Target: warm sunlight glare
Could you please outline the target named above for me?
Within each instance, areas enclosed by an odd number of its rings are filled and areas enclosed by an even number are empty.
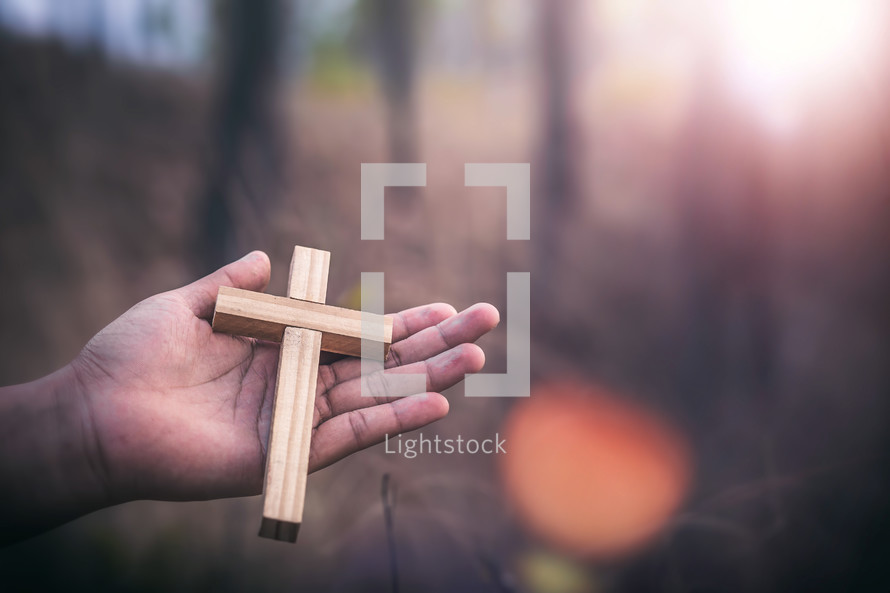
[[[872,26],[880,15],[873,0],[726,0],[724,13],[725,41],[733,83],[753,98],[778,108],[793,103],[796,108],[805,94],[825,91],[827,87],[845,82],[848,72],[863,72],[875,34]]]

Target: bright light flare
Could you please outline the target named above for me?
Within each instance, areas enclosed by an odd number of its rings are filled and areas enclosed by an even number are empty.
[[[882,16],[875,0],[725,0],[724,21],[726,50],[733,83],[746,93],[776,109],[794,109],[813,92],[823,91],[844,81],[850,71],[859,71],[870,58],[877,35],[875,25]]]
[[[648,544],[669,522],[683,501],[691,481],[691,455],[684,438],[663,419],[600,386],[568,382],[535,384],[531,397],[518,403],[511,411],[504,428],[504,435],[509,447],[506,455],[499,457],[506,492],[522,523],[533,533],[565,553],[585,559],[608,561],[628,555]]]

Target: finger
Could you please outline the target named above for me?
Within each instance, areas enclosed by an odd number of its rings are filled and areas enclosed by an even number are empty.
[[[422,330],[399,342],[393,343],[386,364],[387,369],[427,359],[459,344],[474,342],[499,324],[499,314],[496,308],[486,303],[477,303],[459,314],[444,320],[431,327]]]
[[[478,372],[484,366],[485,360],[484,351],[474,344],[465,343],[427,360],[384,371],[378,371],[334,385],[317,397],[314,422],[317,426],[335,416],[348,413],[355,410],[393,401],[413,394],[405,391],[414,382],[404,382],[404,375],[408,373],[425,375],[425,391],[441,392],[463,380],[466,374]],[[326,371],[319,371],[319,381],[330,381]]]
[[[184,299],[189,307],[197,317],[209,319],[213,312],[219,286],[227,286],[257,291],[263,291],[269,282],[271,271],[269,257],[261,251],[253,251],[242,258],[219,269],[211,274],[175,291]]]
[[[447,316],[428,326],[421,327],[411,312],[416,310],[405,311],[407,320],[416,321],[412,326],[415,332],[392,345],[385,364],[385,368],[393,368],[414,363],[439,354],[458,344],[474,342],[497,325],[499,321],[499,315],[497,309],[487,303],[479,303],[456,315]],[[356,378],[361,374],[360,359],[349,357],[334,362],[329,366],[334,379],[329,382],[329,386]],[[426,316],[424,322],[431,321],[435,316]],[[394,317],[394,336],[396,322]]]
[[[434,325],[446,319],[457,315],[456,309],[448,303],[434,303],[405,310],[393,315],[393,342],[398,342],[426,328]]]
[[[312,439],[310,453],[309,472],[323,468],[355,452],[383,441],[385,435],[393,435],[417,429],[443,417],[449,412],[448,400],[438,393],[424,393],[403,398],[393,402],[361,409],[335,417],[319,426]]]

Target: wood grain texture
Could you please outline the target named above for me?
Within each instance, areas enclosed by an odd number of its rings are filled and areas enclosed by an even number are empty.
[[[321,350],[353,356],[361,356],[362,312],[302,300],[259,293],[228,287],[220,287],[212,324],[215,331],[280,342],[286,327],[299,327],[322,332]],[[384,357],[387,353],[392,340],[392,317],[366,314],[375,326],[383,325]]]
[[[265,495],[263,514],[264,518],[291,523],[300,523],[303,515],[308,458],[317,382],[317,375],[321,341],[321,332],[301,328],[289,327],[284,332],[280,353],[271,431],[267,456]]]
[[[308,466],[317,383],[317,376],[322,336],[320,332],[306,329],[286,328],[282,335],[266,469],[264,509],[259,536],[295,543],[302,519],[305,502]],[[323,303],[326,297],[330,256],[329,252],[296,246],[290,265],[287,293],[290,298]]]
[[[215,331],[281,342],[267,457],[263,518],[259,534],[273,539],[295,542],[303,515],[317,383],[320,350],[361,357],[363,317],[366,331],[382,334],[384,358],[388,353],[392,338],[392,318],[325,305],[330,257],[328,252],[297,246],[291,261],[287,298],[220,286],[212,324]]]
[[[330,259],[330,253],[326,251],[296,246],[290,264],[287,294],[289,298],[320,303],[324,303],[326,298]]]

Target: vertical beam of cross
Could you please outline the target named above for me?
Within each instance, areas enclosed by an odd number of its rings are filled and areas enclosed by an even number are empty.
[[[267,457],[263,517],[259,535],[283,541],[295,542],[303,515],[320,351],[322,332],[296,327],[287,327],[284,332],[281,344],[272,420]],[[329,252],[297,246],[292,257],[287,292],[289,298],[324,303],[326,296],[330,257]]]

